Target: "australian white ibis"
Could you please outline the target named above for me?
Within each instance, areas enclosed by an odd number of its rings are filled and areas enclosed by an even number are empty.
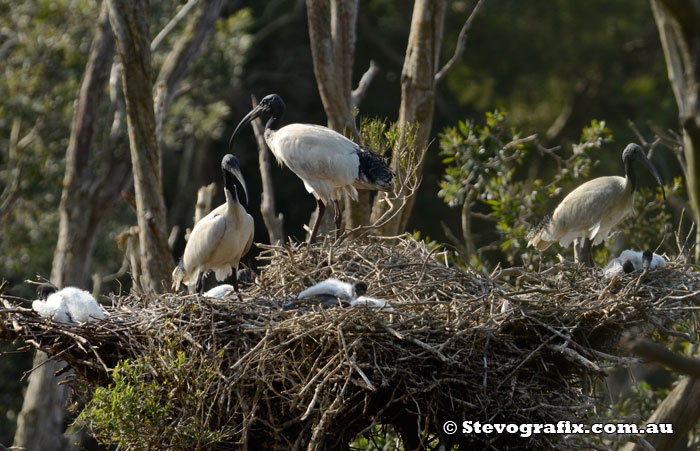
[[[223,175],[226,202],[215,209],[195,224],[189,238],[182,258],[178,266],[173,272],[173,289],[177,291],[183,282],[187,285],[190,292],[202,292],[202,278],[210,270],[214,270],[216,279],[220,281],[233,274],[233,287],[240,299],[237,280],[237,271],[240,258],[247,253],[251,246],[254,232],[254,222],[243,206],[235,184],[235,178],[239,181],[244,191],[246,203],[248,202],[247,186],[240,169],[238,161],[235,156],[228,154],[222,159],[221,167]]]
[[[326,205],[332,201],[335,208],[335,227],[340,230],[340,213],[338,201],[344,193],[357,201],[357,189],[373,189],[387,191],[391,189],[393,173],[382,159],[339,133],[326,127],[308,124],[291,124],[280,128],[282,116],[285,110],[285,104],[278,94],[269,94],[239,122],[230,139],[229,148],[233,146],[234,139],[241,128],[259,116],[269,116],[264,135],[266,142],[279,163],[285,165],[304,181],[305,189],[316,197],[319,210],[309,240],[310,244],[315,240]]]
[[[40,316],[50,318],[57,322],[70,323],[82,323],[105,319],[105,314],[92,295],[87,291],[74,287],[66,287],[60,290],[51,284],[41,284],[37,290],[40,300],[33,301],[32,307]]]
[[[352,284],[341,281],[335,278],[329,278],[308,288],[297,295],[297,299],[303,301],[312,299],[324,308],[341,305],[349,305],[351,301],[365,294],[367,290],[367,284],[363,281],[359,281]],[[296,303],[291,302],[284,305],[282,309],[287,310],[296,306]]]
[[[649,249],[642,252],[631,250],[625,250],[621,252],[619,256],[610,261],[603,270],[604,274],[609,276],[617,274],[621,272],[628,273],[649,269],[659,269],[667,267],[667,261],[663,256],[654,253]]]
[[[583,254],[581,259],[577,254],[577,261],[582,260],[590,266],[594,266],[590,247],[608,238],[610,231],[632,211],[634,191],[636,187],[634,161],[639,161],[650,171],[661,188],[662,194],[665,201],[665,192],[658,172],[648,159],[640,145],[629,143],[622,154],[625,170],[625,177],[615,176],[598,177],[579,186],[564,198],[551,215],[547,216],[541,223],[528,234],[528,244],[541,251],[546,249],[557,240],[565,248],[575,239],[583,239]]]

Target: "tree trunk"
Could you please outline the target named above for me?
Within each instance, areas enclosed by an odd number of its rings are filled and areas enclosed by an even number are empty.
[[[358,133],[353,112],[352,74],[356,36],[358,0],[347,1],[337,0],[306,0],[311,50],[316,80],[321,98],[328,120],[328,127],[342,133],[349,133],[353,139],[357,139]],[[353,202],[349,199],[345,198],[344,221],[346,228],[352,228],[369,221],[369,192],[359,191],[358,202]],[[325,229],[333,227],[331,215],[326,215]]]
[[[700,149],[700,7],[696,2],[689,0],[650,0],[665,56],[669,78],[679,110],[679,119],[683,134],[684,152],[687,175],[686,181],[689,200],[696,226],[695,264],[700,263],[700,179],[700,159],[696,154]]]
[[[105,2],[100,15],[97,30],[91,47],[85,74],[74,114],[70,140],[66,155],[66,168],[59,211],[60,217],[58,240],[52,266],[51,281],[58,286],[85,286],[88,279],[92,250],[99,225],[114,201],[103,203],[104,198],[96,199],[92,189],[94,182],[91,177],[93,170],[92,144],[99,105],[103,98],[114,50],[114,44]],[[34,450],[66,450],[67,444],[62,434],[65,411],[64,406],[70,390],[66,385],[59,386],[55,373],[64,366],[64,362],[48,361],[46,353],[36,352],[33,366],[38,368],[31,373],[22,409],[19,415],[13,446]]]
[[[439,58],[447,0],[415,0],[411,26],[401,79],[401,100],[398,123],[402,130],[398,148],[403,147],[406,127],[410,125],[416,125],[415,149],[422,149],[428,145],[434,110],[435,77],[438,70]],[[416,197],[411,197],[400,214],[382,228],[382,234],[389,236],[398,235],[404,231]],[[382,196],[377,196],[372,213],[372,221],[377,220],[387,209],[386,203],[380,202]],[[400,152],[394,151],[392,159],[392,167],[397,173],[402,170],[400,163]],[[422,162],[417,168],[419,177],[422,172]]]
[[[658,451],[672,451],[681,441],[685,439],[700,418],[700,378],[685,378],[674,388],[657,408],[645,424],[656,423],[671,423],[673,427],[673,434],[648,434],[641,436],[646,440]],[[629,441],[620,451],[640,451],[644,449],[638,444]]]
[[[148,35],[149,31],[150,13],[147,0],[109,0],[110,21],[115,34],[117,47],[123,67],[122,81],[126,104],[128,130],[138,217],[141,261],[143,278],[141,285],[145,291],[160,293],[169,283],[173,263],[167,241],[167,228],[160,172],[160,157],[156,139],[154,106],[151,93],[152,80],[151,55]]]
[[[274,244],[278,245],[283,243],[285,238],[283,224],[283,213],[277,213],[275,204],[274,187],[270,170],[270,159],[271,151],[269,150],[264,138],[264,126],[260,117],[252,121],[252,125],[258,146],[259,166],[262,186],[260,210],[265,225],[268,232],[270,244]],[[251,98],[253,108],[257,106],[258,102],[256,98]]]

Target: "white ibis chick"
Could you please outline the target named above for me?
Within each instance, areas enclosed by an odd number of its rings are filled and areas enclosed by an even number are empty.
[[[281,97],[275,94],[270,94],[262,99],[259,104],[240,121],[230,138],[229,149],[233,146],[234,139],[241,128],[259,116],[268,116],[264,134],[266,142],[279,163],[285,165],[304,181],[305,189],[314,196],[318,205],[318,214],[309,239],[310,243],[314,241],[327,204],[334,202],[336,229],[340,230],[340,213],[338,201],[344,194],[357,201],[357,189],[369,189],[389,191],[392,185],[393,173],[382,159],[339,133],[326,127],[307,124],[291,124],[280,128],[285,105]]]
[[[235,290],[231,284],[222,284],[217,286],[210,289],[203,294],[205,297],[218,298],[223,298],[227,296]]]
[[[359,281],[353,284],[341,281],[335,278],[329,278],[312,286],[301,292],[296,296],[298,300],[308,300],[313,299],[319,303],[324,308],[341,305],[349,305],[351,301],[365,294],[367,289],[367,284],[363,281]],[[296,307],[296,303],[290,302],[282,307],[286,310]]]
[[[613,259],[607,264],[603,270],[604,275],[611,276],[619,274],[623,272],[627,274],[637,271],[649,269],[659,269],[668,267],[666,259],[662,256],[654,253],[649,249],[642,252],[627,249],[621,252],[619,256]]]
[[[228,153],[222,160],[221,167],[223,174],[226,202],[215,209],[195,224],[185,248],[184,253],[179,265],[173,272],[173,289],[177,291],[183,281],[188,287],[189,292],[202,292],[202,277],[209,271],[214,271],[217,280],[221,281],[233,273],[233,287],[240,299],[237,281],[237,269],[241,257],[247,253],[252,244],[254,231],[254,222],[252,217],[245,209],[238,194],[235,183],[236,178],[240,183],[245,195],[246,205],[248,201],[247,186],[243,177],[236,157]]]
[[[634,162],[638,161],[644,165],[654,177],[660,187],[665,201],[665,192],[658,172],[648,159],[639,145],[630,142],[624,150],[623,159],[626,177],[614,176],[599,177],[582,184],[565,197],[551,215],[547,216],[541,223],[528,234],[529,244],[542,252],[557,240],[563,248],[568,246],[576,239],[584,239],[582,257],[576,256],[577,261],[582,261],[588,265],[593,266],[591,246],[599,243],[608,238],[610,231],[632,211],[634,193],[636,186]]]
[[[57,322],[70,323],[84,323],[104,319],[105,315],[101,308],[92,295],[88,292],[75,287],[67,287],[60,290],[43,285],[37,291],[42,300],[35,300],[32,304],[32,309],[36,311],[40,316],[50,318]]]

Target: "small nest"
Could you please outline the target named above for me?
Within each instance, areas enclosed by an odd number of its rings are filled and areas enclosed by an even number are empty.
[[[184,393],[197,393],[206,403],[169,402],[168,432],[152,435],[154,447],[182,449],[206,448],[253,448],[313,450],[340,449],[378,424],[392,424],[407,448],[461,445],[479,448],[556,448],[576,446],[573,438],[554,434],[535,434],[525,439],[516,434],[444,434],[443,422],[553,423],[590,417],[597,400],[592,388],[604,372],[602,365],[634,361],[619,354],[619,337],[626,330],[690,336],[679,327],[700,299],[700,277],[683,266],[608,279],[595,270],[559,265],[543,274],[519,272],[518,288],[498,277],[445,265],[447,255],[440,249],[428,250],[423,243],[409,238],[391,241],[374,238],[362,241],[325,242],[312,246],[264,246],[259,259],[264,261],[255,283],[242,291],[244,301],[164,294],[154,300],[129,296],[115,299],[107,320],[83,325],[56,324],[4,298],[5,309],[0,311],[0,332],[6,338],[19,339],[68,363],[79,379],[92,388],[110,383],[113,369],[120,360],[145,357],[167,369],[178,352],[186,356],[177,378],[155,372],[150,377]],[[382,312],[368,308],[322,309],[308,305],[285,312],[279,307],[303,289],[330,276],[348,281],[365,280],[370,296],[387,299],[395,311]],[[191,443],[172,432],[191,424],[196,417],[207,430],[216,432],[210,443]],[[215,378],[198,378],[204,367],[214,370]]]

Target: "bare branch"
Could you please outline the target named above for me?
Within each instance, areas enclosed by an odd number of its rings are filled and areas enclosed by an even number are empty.
[[[360,80],[356,89],[352,91],[352,97],[351,101],[353,109],[357,109],[359,106],[365,95],[367,90],[373,79],[378,72],[379,68],[372,59],[369,67],[363,75]]]
[[[165,37],[176,27],[189,12],[189,11],[195,7],[200,0],[189,0],[178,12],[171,20],[154,38],[151,43],[150,47],[152,52],[156,50]]]
[[[648,339],[630,336],[622,340],[622,344],[631,351],[649,361],[661,364],[676,372],[698,378],[700,378],[700,360],[687,357],[669,350],[663,346]]]
[[[204,0],[194,16],[178,39],[163,65],[155,83],[156,88],[154,98],[156,125],[156,136],[160,144],[162,137],[162,126],[168,111],[173,102],[179,86],[192,62],[197,58],[204,44],[214,28],[214,24],[219,17],[222,4],[222,0]],[[180,16],[184,16],[200,0],[190,0],[186,5],[171,22],[175,21]],[[169,30],[165,27],[161,34]],[[153,51],[153,43],[150,50]]]
[[[466,47],[466,43],[469,29],[471,28],[472,23],[482,6],[485,0],[478,0],[478,1],[471,13],[464,24],[459,34],[456,48],[454,54],[438,72],[435,76],[435,84],[439,83],[462,57]]]

